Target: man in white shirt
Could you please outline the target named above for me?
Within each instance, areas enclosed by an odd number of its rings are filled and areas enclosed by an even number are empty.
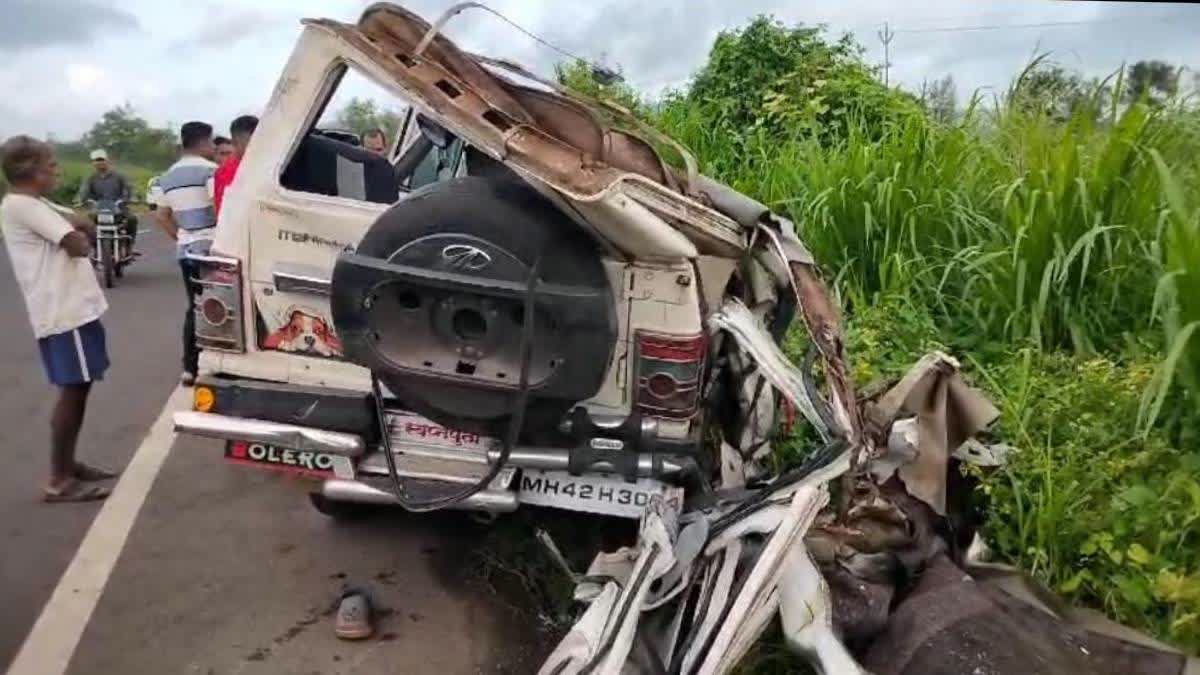
[[[182,157],[158,179],[159,193],[154,200],[156,206],[155,215],[160,225],[168,235],[177,241],[177,251],[188,300],[183,329],[183,371],[181,382],[186,386],[192,386],[197,371],[199,351],[195,343],[194,299],[196,290],[191,280],[194,275],[193,266],[187,259],[187,255],[207,255],[211,246],[216,220],[213,204],[213,177],[217,167],[213,160],[215,153],[212,128],[209,124],[194,121],[183,124],[180,131],[182,151]]]
[[[92,225],[89,219],[53,204],[46,199],[58,183],[58,166],[50,145],[26,136],[15,136],[0,146],[0,164],[10,189],[0,203],[0,225],[16,279],[22,291],[48,379],[61,390],[51,418],[51,478],[43,489],[45,502],[88,501],[107,497],[109,489],[87,483],[113,478],[116,474],[75,461],[76,444],[85,413],[91,383],[101,379],[109,365],[104,330],[99,320],[108,307],[91,266],[89,236]]]

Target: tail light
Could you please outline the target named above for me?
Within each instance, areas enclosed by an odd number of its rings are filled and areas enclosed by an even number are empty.
[[[237,259],[211,256],[195,256],[188,258],[192,263],[193,275],[192,279],[195,307],[195,333],[197,346],[202,349],[237,352],[245,352],[245,337],[242,319],[242,296],[240,263]]]
[[[645,414],[656,417],[683,419],[689,418],[697,412],[700,392],[700,385],[707,346],[706,336],[702,334],[689,336],[670,335],[637,331],[638,364],[637,408]]]

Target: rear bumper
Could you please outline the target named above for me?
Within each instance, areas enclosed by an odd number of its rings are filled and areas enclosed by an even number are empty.
[[[291,424],[215,414],[188,411],[176,413],[174,417],[174,428],[176,432],[215,439],[269,444],[301,451],[321,452],[353,458],[359,457],[365,453],[366,445],[362,436],[350,433],[331,431]]]
[[[400,503],[392,493],[355,480],[330,479],[323,482],[320,493],[328,499],[335,501],[351,502],[384,505],[396,505]],[[517,492],[510,490],[489,489],[481,491],[450,507],[453,510],[484,511],[494,513],[506,513],[515,511],[518,507]]]
[[[346,433],[374,441],[378,431],[373,402],[367,392],[237,378],[230,378],[210,375],[199,378],[197,385],[213,390],[215,401],[211,412],[220,415]]]
[[[300,452],[307,451],[324,453],[354,459],[362,458],[367,448],[362,436],[341,432],[336,432],[290,424],[197,412],[179,412],[174,415],[175,432],[215,439],[263,444]],[[322,496],[334,501],[384,505],[396,505],[400,503],[392,493],[364,482],[369,479],[381,480],[377,468],[358,476],[351,462],[345,462],[347,470],[333,469],[337,477],[323,480],[320,490]],[[512,479],[511,470],[507,479],[494,481],[490,487],[450,507],[451,509],[503,513],[515,511],[518,506],[517,493],[508,487]],[[401,471],[401,475],[412,485],[438,486],[441,491],[460,489],[471,480],[455,474],[439,475],[420,471],[418,466]],[[400,461],[428,458],[420,456],[401,456]],[[487,470],[485,458],[479,471]]]

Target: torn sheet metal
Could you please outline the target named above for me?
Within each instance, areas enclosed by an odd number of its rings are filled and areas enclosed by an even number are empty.
[[[760,606],[770,606],[769,599],[776,592],[791,552],[798,549],[803,551],[803,536],[815,520],[817,514],[828,502],[828,492],[822,487],[802,487],[796,491],[789,506],[781,516],[763,551],[743,583],[720,627],[698,672],[702,675],[719,675],[729,672],[741,656],[733,647],[737,644],[749,644],[758,638],[765,626],[765,622],[750,620]]]
[[[750,354],[759,367],[760,371],[799,411],[825,441],[830,440],[830,432],[821,415],[817,412],[816,405],[809,397],[802,374],[788,360],[760,322],[740,300],[730,299],[708,319],[713,330],[722,330],[732,335],[740,347]]]
[[[838,510],[841,515],[846,513],[863,456],[869,459],[873,456],[875,438],[864,434],[858,398],[846,362],[840,314],[826,286],[821,280],[815,262],[806,259],[795,249],[799,238],[784,236],[789,230],[776,231],[770,224],[762,224],[755,232],[767,237],[789,270],[789,284],[795,295],[800,315],[813,345],[820,356],[824,367],[824,375],[830,393],[829,402],[830,415],[833,420],[831,434],[847,442],[850,455],[850,469],[842,479],[842,495]]]
[[[727,489],[740,488],[745,487],[747,478],[745,460],[739,450],[727,442],[722,441],[720,455],[720,485]]]
[[[980,393],[966,384],[961,378],[958,361],[941,352],[933,352],[923,358],[893,387],[867,408],[866,417],[874,435],[885,434],[899,415],[915,415],[916,441],[916,457],[910,461],[897,464],[897,473],[910,493],[933,507],[940,516],[946,514],[946,481],[949,458],[964,442],[989,425],[998,417],[999,411]],[[898,449],[905,453],[911,450],[909,434],[897,442]],[[911,430],[906,426],[901,428],[902,434]],[[889,463],[897,463],[894,457]]]
[[[544,665],[542,674],[679,672],[685,674],[719,675],[730,672],[759,638],[777,612],[785,611],[798,650],[826,673],[857,673],[862,671],[844,669],[849,655],[831,632],[829,591],[805,550],[804,537],[829,499],[823,482],[803,480],[779,491],[759,508],[691,514],[690,521],[673,541],[664,536],[667,526],[648,512],[636,548],[598,556],[588,573],[612,576]]]
[[[921,360],[899,383],[864,410],[864,431],[885,449],[853,484],[844,513],[828,509],[827,483],[851,471],[850,444],[841,438],[816,453],[810,465],[778,476],[773,484],[733,492],[738,498],[684,516],[688,525],[674,542],[673,563],[659,574],[661,588],[640,592],[642,576],[633,570],[661,545],[645,530],[637,546],[615,555],[600,555],[592,569],[618,578],[603,589],[555,653],[562,673],[591,672],[575,666],[592,662],[594,671],[630,675],[666,673],[721,675],[734,669],[778,613],[787,646],[823,674],[929,675],[1097,672],[1102,674],[1191,675],[1198,662],[1095,621],[1077,620],[1048,594],[1030,593],[1022,585],[995,581],[1005,566],[977,564],[981,545],[970,548],[966,570],[950,561],[955,542],[945,538],[949,524],[945,510],[949,456],[990,467],[1004,462],[1008,446],[984,444],[970,437],[995,419],[996,409],[960,379],[957,361],[937,352]],[[765,378],[803,412],[807,393],[800,374],[783,359],[751,311],[737,302],[723,306],[712,326],[731,335],[759,365]],[[744,453],[726,438],[725,457],[741,459]],[[640,611],[630,611],[622,599],[639,601]]]
[[[736,400],[742,425],[735,449],[741,458],[743,474],[740,478],[734,475],[731,483],[722,483],[722,487],[735,487],[748,481],[753,481],[767,477],[771,469],[769,460],[773,450],[771,441],[778,427],[778,394],[766,376],[759,370],[751,356],[740,348],[729,354],[731,368],[736,372],[746,373],[739,384]]]
[[[585,613],[546,661],[539,673],[543,675],[575,675],[585,673],[597,675],[621,675],[632,653],[642,612],[654,584],[675,566],[675,538],[678,514],[659,496],[653,496],[640,526],[636,560],[623,581],[609,581]]]
[[[885,451],[871,461],[870,473],[875,482],[881,484],[885,482],[893,476],[899,468],[915,460],[918,456],[919,432],[915,418],[908,418],[894,422],[889,433]]]
[[[680,673],[692,673],[712,635],[721,616],[728,604],[739,562],[743,552],[743,544],[741,539],[734,539],[714,555],[718,558],[712,564],[718,571],[701,590],[701,596],[704,600],[697,615],[693,619],[695,628],[687,641],[688,648],[683,657]]]
[[[984,468],[995,468],[1005,465],[1009,455],[1014,451],[1011,446],[1001,443],[987,445],[974,438],[970,438],[958,447],[951,455],[958,460]]]
[[[852,675],[865,674],[835,633],[833,623],[832,597],[828,585],[806,550],[798,546],[790,551],[778,586],[781,622],[785,640],[792,650],[804,656],[810,663],[819,664],[822,673],[828,675],[841,674]]]

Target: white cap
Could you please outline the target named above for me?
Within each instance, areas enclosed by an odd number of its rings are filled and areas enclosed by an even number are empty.
[[[107,160],[108,158],[107,152],[103,149],[97,149],[92,151],[90,155],[90,159],[94,161],[97,160]]]

